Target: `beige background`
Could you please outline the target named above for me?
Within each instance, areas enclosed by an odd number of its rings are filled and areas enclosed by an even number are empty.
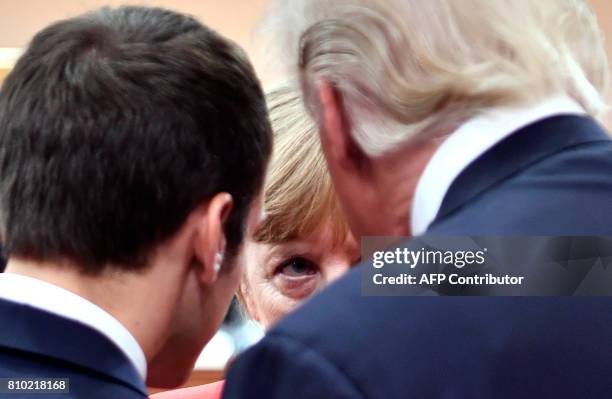
[[[257,22],[264,12],[268,0],[152,0],[148,1],[138,0],[0,0],[0,48],[20,48],[26,46],[30,38],[39,30],[52,21],[76,15],[85,11],[105,5],[132,4],[141,4],[161,6],[192,14],[216,30],[239,43],[255,60],[255,65],[259,64],[258,56],[251,38]],[[596,10],[600,24],[605,32],[607,39],[608,53],[612,55],[612,0],[587,0]],[[0,82],[7,71],[7,65],[2,65],[2,54],[0,50]]]
[[[76,15],[95,8],[106,5],[135,4],[155,5],[177,10],[194,15],[213,28],[248,47],[250,33],[256,21],[263,12],[267,0],[157,0],[153,1],[123,0],[0,0],[0,47],[23,47],[36,32],[52,21]]]
[[[52,21],[72,16],[103,5],[134,4],[156,5],[174,9],[194,15],[210,26],[243,45],[248,51],[252,51],[252,44],[250,38],[253,27],[265,8],[268,0],[154,0],[150,1],[134,0],[0,0],[0,47],[21,47],[25,46],[34,33]],[[595,9],[600,19],[600,23],[610,39],[608,43],[610,51],[612,48],[612,0],[587,0]]]
[[[29,40],[35,33],[53,21],[77,15],[86,11],[105,5],[134,4],[155,5],[177,10],[194,15],[211,27],[237,42],[253,55],[251,38],[253,30],[258,20],[263,13],[268,0],[157,0],[153,1],[131,0],[0,0],[0,83],[8,71],[6,63],[10,64],[11,60],[2,60],[2,48],[21,48],[27,46]]]

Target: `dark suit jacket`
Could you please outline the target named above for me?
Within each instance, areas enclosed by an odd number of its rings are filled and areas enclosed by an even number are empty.
[[[612,300],[608,298],[562,297],[361,297],[361,267],[357,267],[337,283],[314,298],[272,330],[261,342],[237,359],[229,373],[224,397],[228,399],[249,398],[379,398],[384,399],[407,398],[474,398],[612,398]],[[602,129],[588,117],[560,116],[541,121],[524,128],[497,145],[470,165],[453,183],[428,234],[449,235],[612,235],[612,143]]]
[[[139,375],[128,359],[115,344],[98,332],[85,325],[30,307],[0,299],[0,378],[20,378],[28,377],[51,378],[69,378],[69,394],[8,394],[0,396],[12,399],[38,397],[42,398],[133,399],[147,397],[146,389]]]

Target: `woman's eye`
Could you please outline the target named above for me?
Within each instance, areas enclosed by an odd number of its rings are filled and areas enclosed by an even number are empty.
[[[277,272],[284,275],[287,277],[300,277],[317,274],[318,268],[315,263],[304,258],[300,257],[294,257],[282,263],[277,270],[279,271]]]

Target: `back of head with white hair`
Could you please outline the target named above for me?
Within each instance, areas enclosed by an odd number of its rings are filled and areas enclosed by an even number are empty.
[[[605,108],[602,97],[608,82],[608,66],[602,36],[592,10],[581,0],[280,0],[272,8],[267,26],[273,26],[275,44],[281,46],[292,70],[299,72],[307,105],[317,120],[319,115],[316,89],[320,81],[329,82],[340,92],[355,141],[370,156],[380,155],[416,137],[425,138],[450,128],[488,108],[499,106],[526,105],[552,95],[567,94],[580,103],[589,114],[598,118]]]

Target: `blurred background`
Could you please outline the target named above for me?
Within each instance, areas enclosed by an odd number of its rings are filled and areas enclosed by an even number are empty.
[[[133,5],[153,5],[172,9],[195,16],[207,25],[233,40],[242,46],[250,56],[254,56],[256,52],[251,37],[257,22],[265,10],[268,0],[158,0],[154,1],[120,0],[25,0],[18,1],[8,0],[0,0],[0,83],[8,72],[23,47],[27,46],[28,42],[35,33],[50,23],[57,20],[71,17],[102,6]]]
[[[141,4],[161,6],[193,15],[215,30],[232,39],[244,48],[251,58],[256,67],[262,66],[261,55],[257,50],[253,35],[256,26],[266,9],[269,0],[151,0],[147,1],[127,0],[25,0],[18,1],[7,0],[0,0],[0,83],[8,72],[22,49],[36,32],[53,21],[73,16],[104,5]],[[612,53],[612,0],[586,0],[597,13],[600,25],[604,31],[607,38],[608,54]],[[275,77],[263,74],[262,79],[266,84]],[[265,72],[260,68],[260,72]]]
[[[246,50],[258,70],[265,86],[276,78],[271,75],[266,75],[262,67],[263,61],[253,38],[256,27],[267,6],[268,0],[166,0],[144,1],[108,0],[0,0],[0,84],[8,73],[30,39],[36,32],[53,21],[73,16],[104,5],[137,4],[155,5],[176,10],[193,15],[209,26],[238,43]],[[222,379],[224,368],[231,357],[260,338],[263,332],[255,323],[246,319],[240,310],[238,304],[234,303],[222,329],[205,349],[197,364],[196,369],[188,385],[194,385]],[[587,0],[597,13],[600,25],[606,34],[608,53],[612,55],[612,0]],[[608,127],[612,127],[612,115],[608,115],[605,120]],[[612,101],[612,96],[608,95],[608,99]]]

